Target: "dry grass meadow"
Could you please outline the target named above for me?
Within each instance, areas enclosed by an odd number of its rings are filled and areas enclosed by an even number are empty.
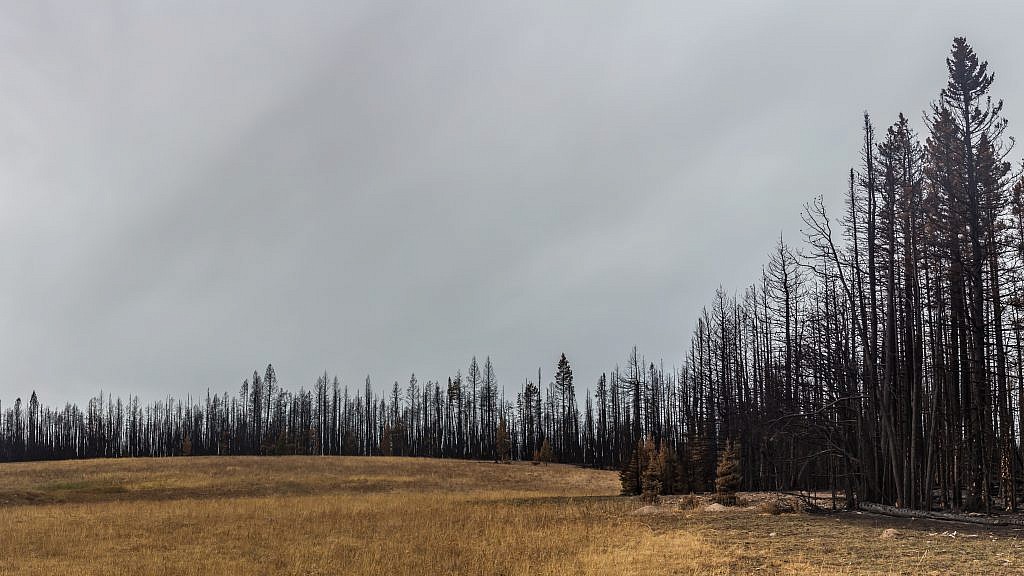
[[[618,496],[617,474],[558,465],[542,466],[403,458],[311,457],[200,457],[169,459],[0,464],[0,574],[37,575],[169,575],[478,574],[1024,574],[1024,543],[1014,531],[853,515],[763,514],[753,509],[684,511],[671,504],[643,509],[637,500]],[[900,531],[895,539],[878,538],[887,526]]]

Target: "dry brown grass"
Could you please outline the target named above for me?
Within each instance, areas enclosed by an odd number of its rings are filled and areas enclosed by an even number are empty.
[[[633,514],[640,502],[618,496],[617,474],[556,465],[544,466],[395,458],[228,457],[149,460],[104,460],[0,465],[0,574],[420,574],[919,574],[1003,574],[1024,572],[1021,543],[1012,530],[995,533],[948,525],[918,524],[850,515],[827,517],[803,515],[770,516],[751,509],[711,513],[665,504],[665,514]],[[880,541],[881,528],[897,526],[901,537]],[[932,533],[959,530],[956,538]]]

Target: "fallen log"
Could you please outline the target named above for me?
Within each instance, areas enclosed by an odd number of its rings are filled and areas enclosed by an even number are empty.
[[[969,515],[946,512],[916,510],[865,502],[860,502],[857,507],[861,511],[903,518],[912,518],[948,521],[995,526],[1024,526],[1024,518],[1017,517]]]

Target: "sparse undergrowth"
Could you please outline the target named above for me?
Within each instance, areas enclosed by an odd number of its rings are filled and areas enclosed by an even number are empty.
[[[620,497],[616,473],[558,465],[544,466],[403,458],[253,457],[212,457],[14,464],[0,466],[0,572],[4,574],[546,574],[1000,574],[1024,572],[1023,547],[1014,530],[989,531],[963,526],[858,515],[777,514],[793,503],[783,496],[738,494],[738,506],[708,511],[712,495],[665,497],[660,505],[643,508],[639,498]],[[880,539],[885,528],[896,528],[895,537]]]

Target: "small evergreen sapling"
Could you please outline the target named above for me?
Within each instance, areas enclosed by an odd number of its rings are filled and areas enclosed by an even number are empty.
[[[640,450],[639,446],[633,452],[631,456],[625,463],[619,474],[622,495],[629,496],[640,494]]]
[[[646,445],[638,443],[631,456],[625,463],[623,467],[620,471],[621,495],[640,495],[642,492],[642,476],[647,467],[653,449]]]
[[[657,503],[662,489],[661,479],[662,475],[663,460],[660,455],[654,449],[652,445],[648,441],[648,446],[645,447],[645,451],[648,455],[647,464],[644,468],[641,477],[641,486],[642,490],[641,495],[643,501],[652,504]]]
[[[505,462],[509,460],[510,456],[510,440],[505,419],[501,417],[496,434],[495,448],[496,454],[496,461]]]
[[[182,445],[181,454],[184,456],[192,456],[192,442],[189,434],[186,432],[184,436],[182,441]]]
[[[687,456],[689,472],[688,476],[689,484],[689,489],[691,493],[702,493],[707,490],[706,471],[707,470],[706,461],[708,457],[707,450],[707,443],[701,437],[694,437],[688,444]]]
[[[681,489],[681,485],[677,482],[679,463],[676,454],[671,445],[664,442],[659,453],[659,470],[661,485],[661,495],[677,494]]]
[[[540,450],[537,456],[537,460],[545,464],[552,462],[554,459],[553,452],[549,442],[546,437],[543,442]]]
[[[721,454],[717,469],[715,485],[716,489],[716,500],[723,505],[736,505],[736,494],[740,487],[741,481],[739,455],[734,443],[729,442],[726,448]]]

